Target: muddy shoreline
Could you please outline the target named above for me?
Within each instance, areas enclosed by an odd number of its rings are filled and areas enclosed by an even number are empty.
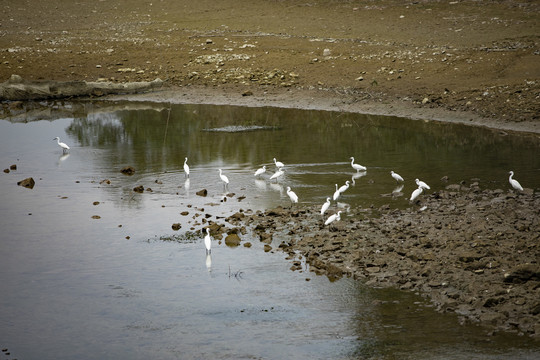
[[[486,190],[475,181],[447,185],[446,189],[424,195],[419,202],[404,210],[392,209],[390,204],[377,209],[354,209],[342,214],[341,221],[325,227],[317,207],[284,208],[280,207],[262,212],[232,215],[227,221],[236,226],[241,223],[255,231],[261,241],[285,252],[292,264],[291,270],[302,271],[306,269],[334,280],[346,276],[353,277],[375,287],[393,287],[417,293],[430,299],[438,311],[456,313],[461,321],[481,324],[490,335],[502,330],[540,339],[540,245],[540,193],[528,189],[518,194],[506,189]]]
[[[524,120],[519,122],[504,121],[500,119],[483,117],[467,111],[450,111],[441,107],[422,107],[410,101],[397,99],[375,100],[371,99],[359,100],[355,95],[343,94],[338,90],[277,89],[273,87],[255,89],[243,86],[222,86],[218,87],[198,86],[190,86],[182,87],[167,85],[160,90],[138,94],[110,95],[102,99],[113,101],[147,101],[169,104],[200,104],[229,105],[255,107],[274,107],[343,112],[400,117],[408,119],[462,124],[470,126],[490,128],[508,132],[540,135],[540,122]]]

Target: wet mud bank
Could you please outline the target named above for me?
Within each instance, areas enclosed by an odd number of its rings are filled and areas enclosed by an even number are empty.
[[[454,312],[459,315],[460,321],[478,323],[486,327],[487,332],[510,331],[540,339],[540,213],[540,193],[528,189],[518,194],[504,190],[484,190],[475,183],[468,186],[457,184],[448,186],[443,190],[423,196],[420,202],[404,210],[394,209],[390,205],[375,209],[352,209],[331,226],[324,226],[318,207],[279,208],[248,215],[241,220],[259,235],[261,241],[271,243],[289,255],[293,270],[301,271],[305,268],[320,275],[327,275],[331,280],[350,275],[376,287],[393,287],[418,293],[430,299],[440,312]]]

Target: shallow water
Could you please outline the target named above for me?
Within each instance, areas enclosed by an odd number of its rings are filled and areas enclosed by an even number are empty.
[[[333,283],[307,272],[292,272],[282,252],[265,253],[259,241],[246,234],[242,240],[253,242],[253,248],[229,248],[214,239],[210,265],[200,235],[189,236],[204,227],[203,218],[223,222],[217,216],[290,204],[284,189],[289,185],[300,196],[300,206],[322,203],[340,185],[354,176],[348,157],[369,168],[340,199],[341,205],[364,208],[386,204],[405,208],[416,176],[429,183],[434,191],[445,186],[439,179],[446,174],[453,181],[477,179],[483,187],[508,189],[507,172],[512,169],[523,186],[537,190],[540,185],[540,142],[537,137],[508,135],[488,130],[394,118],[284,109],[191,105],[166,106],[152,104],[74,105],[76,116],[22,123],[0,121],[0,151],[3,169],[17,163],[17,170],[0,175],[0,285],[0,345],[18,359],[96,359],[100,358],[161,359],[272,359],[439,358],[443,359],[539,358],[539,344],[511,333],[488,337],[485,330],[472,325],[461,326],[454,315],[435,313],[425,301],[411,293],[369,288],[348,278]],[[397,186],[389,173],[393,169],[406,179],[401,198],[384,197]],[[274,171],[273,157],[285,163],[285,177],[277,182],[267,180]],[[16,186],[17,182],[32,175],[37,184],[32,190]],[[72,147],[66,156],[52,139],[57,136]],[[192,171],[187,184],[182,167],[186,155]],[[264,164],[269,170],[261,179],[254,179],[253,172]],[[231,179],[227,190],[220,181],[218,167]],[[129,164],[137,170],[132,177],[118,171]],[[153,190],[141,194],[131,191],[138,184]],[[179,232],[171,229],[173,222],[182,224]],[[194,194],[205,187],[208,197]],[[229,191],[235,196],[222,201]]]

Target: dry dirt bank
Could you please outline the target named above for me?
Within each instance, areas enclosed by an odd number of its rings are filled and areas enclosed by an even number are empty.
[[[14,73],[28,80],[89,81],[104,79],[115,82],[149,81],[160,78],[176,89],[185,92],[192,86],[211,88],[233,98],[251,90],[263,103],[290,96],[299,108],[312,99],[325,99],[338,107],[416,117],[452,118],[453,111],[470,123],[486,122],[503,128],[539,132],[540,96],[539,36],[540,4],[535,1],[423,1],[405,2],[398,0],[358,1],[254,1],[232,0],[171,1],[125,0],[92,2],[40,1],[3,1],[4,14],[0,24],[0,81],[5,81]]]

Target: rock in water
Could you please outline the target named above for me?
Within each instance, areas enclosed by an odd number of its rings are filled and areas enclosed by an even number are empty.
[[[21,181],[17,182],[17,185],[25,187],[31,189],[35,186],[35,182],[33,178],[31,177],[29,178],[27,178]]]
[[[196,195],[206,197],[208,192],[207,191],[206,189],[203,189],[201,190],[197,192],[196,191]]]
[[[130,166],[127,166],[123,168],[122,167],[121,171],[123,174],[128,175],[133,175],[135,173],[135,169],[134,168]]]
[[[236,247],[240,245],[241,240],[238,235],[233,233],[234,234],[229,234],[225,239],[225,244],[230,247]]]

